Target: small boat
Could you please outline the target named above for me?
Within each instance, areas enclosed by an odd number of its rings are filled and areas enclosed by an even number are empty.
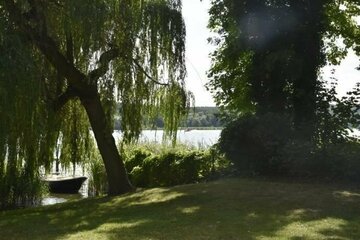
[[[78,177],[63,177],[57,176],[53,177],[45,178],[43,181],[47,183],[49,187],[49,191],[52,193],[78,193],[79,190],[87,178],[87,177],[82,176]]]

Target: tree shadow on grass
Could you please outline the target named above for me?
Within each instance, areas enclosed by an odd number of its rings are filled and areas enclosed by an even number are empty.
[[[100,238],[111,239],[263,239],[360,239],[360,194],[354,190],[346,190],[327,186],[304,184],[286,184],[279,182],[272,182],[232,179],[206,184],[181,186],[173,188],[158,188],[130,194],[124,197],[91,199],[42,208],[0,213],[0,239],[62,239],[66,238],[81,239],[96,239]]]

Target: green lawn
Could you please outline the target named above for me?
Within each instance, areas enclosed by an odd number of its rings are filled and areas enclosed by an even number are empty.
[[[4,212],[0,212],[0,239],[225,239],[288,239],[292,240],[309,239],[360,239],[360,190],[330,185],[302,184],[241,179],[226,179],[210,183],[187,185],[170,188],[158,188],[141,191],[121,197],[89,199],[66,203],[52,206]]]

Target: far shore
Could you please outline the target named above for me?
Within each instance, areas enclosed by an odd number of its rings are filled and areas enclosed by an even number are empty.
[[[179,127],[178,130],[180,131],[184,131],[201,130],[222,130],[225,128],[223,127]],[[164,130],[164,128],[145,128],[142,130]],[[113,129],[117,131],[121,131],[121,129]]]

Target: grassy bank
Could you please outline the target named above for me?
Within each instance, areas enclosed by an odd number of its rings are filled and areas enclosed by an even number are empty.
[[[158,188],[141,191],[121,197],[89,199],[52,206],[4,212],[0,212],[0,239],[225,239],[290,239],[294,240],[303,239],[360,239],[360,190],[346,188],[329,185],[315,185],[240,179],[227,179],[214,182],[180,186],[171,188]]]

